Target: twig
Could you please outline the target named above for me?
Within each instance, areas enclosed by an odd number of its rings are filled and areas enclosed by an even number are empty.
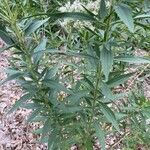
[[[131,83],[129,84],[127,90],[126,88],[125,92],[129,92],[132,87],[133,83],[134,85],[135,80],[137,80],[140,75],[144,72],[146,68],[150,66],[150,64],[148,64],[138,73],[137,74],[133,79]]]
[[[110,146],[108,149],[110,149],[110,150],[114,147],[121,142],[124,137],[130,134],[130,132],[128,131],[124,133],[121,138],[118,138],[120,139],[111,145]]]

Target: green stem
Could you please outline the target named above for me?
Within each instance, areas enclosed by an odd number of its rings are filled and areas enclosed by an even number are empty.
[[[90,121],[90,126],[92,124],[94,120],[95,110],[96,103],[97,99],[98,92],[99,84],[101,78],[101,74],[100,63],[97,68],[96,75],[96,83],[94,92],[93,101],[92,109],[92,113]]]
[[[112,17],[113,11],[113,9],[114,1],[112,0],[110,2],[109,18],[108,16],[107,20],[107,24],[106,29],[104,35],[104,42],[106,42],[108,38],[109,30]]]
[[[34,81],[37,82],[38,82],[38,80],[34,71],[34,65],[32,61],[32,58],[30,54],[27,54],[26,57],[26,62],[28,65],[28,70],[31,74]]]
[[[100,79],[100,67],[98,65],[97,69],[96,78],[96,84],[94,94],[94,98],[93,105],[93,109],[92,109],[94,113],[95,103],[96,105],[96,100],[98,92],[98,87]]]

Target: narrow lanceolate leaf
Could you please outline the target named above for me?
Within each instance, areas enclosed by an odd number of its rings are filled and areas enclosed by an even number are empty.
[[[150,1],[148,0],[144,0],[144,10],[145,12],[149,12]]]
[[[14,45],[14,41],[12,39],[9,34],[1,30],[0,31],[0,38],[8,45]]]
[[[103,83],[101,87],[102,93],[105,97],[105,98],[110,99],[112,98],[113,94],[111,90],[108,86],[107,84]]]
[[[104,18],[107,14],[107,10],[105,0],[101,0],[100,2],[100,6],[98,14],[99,16],[99,18]]]
[[[112,110],[105,104],[100,102],[100,108],[102,112],[106,118],[111,124],[112,122],[112,125],[117,129],[115,130],[119,131],[119,126],[115,116]]]
[[[47,134],[51,131],[51,120],[49,118],[45,121],[42,131],[43,136]]]
[[[137,16],[133,18],[135,19],[139,19],[150,18],[150,14],[143,14],[139,15],[137,15]]]
[[[71,106],[59,105],[58,108],[62,111],[60,112],[64,114],[68,114],[72,113],[73,114],[77,112],[82,111],[82,108],[79,106]]]
[[[7,112],[10,113],[11,113],[17,109],[22,106],[23,103],[32,98],[33,95],[28,93],[28,94],[23,95],[20,99],[16,101],[12,108]]]
[[[79,12],[63,12],[61,13],[47,14],[49,17],[56,18],[56,19],[67,18],[75,19],[83,21],[95,21],[95,20],[94,16],[91,16],[91,15]]]
[[[131,63],[141,64],[142,63],[150,63],[150,59],[141,57],[131,56],[118,56],[120,57],[116,57],[115,60],[118,61],[126,62]]]
[[[49,140],[48,136],[44,136],[46,137],[41,137],[41,140],[40,138],[39,142],[45,144],[43,143],[48,143],[48,138]]]
[[[150,118],[150,106],[145,106],[147,107],[142,108],[142,112],[143,114],[146,118]]]
[[[32,121],[32,119],[33,121],[35,117],[40,113],[41,109],[38,109],[34,110],[31,114],[31,116],[30,114],[27,120],[28,123]]]
[[[89,91],[80,91],[78,92],[67,97],[67,98],[71,105],[77,104],[81,102],[80,99],[87,96],[88,92]]]
[[[1,85],[8,81],[16,79],[23,75],[23,73],[16,73],[14,74],[13,74],[9,76],[4,80],[0,82],[0,86]]]
[[[120,19],[120,21],[121,19],[124,23],[133,34],[134,30],[134,23],[132,15],[132,11],[130,7],[128,5],[124,4],[121,4],[117,5],[114,7],[115,11]]]
[[[47,18],[43,20],[35,20],[29,25],[25,31],[25,34],[26,36],[31,34],[32,33],[33,33],[44,24],[50,19],[48,18]]]
[[[88,14],[92,16],[96,16],[93,12],[88,9],[83,5],[82,6]]]
[[[58,91],[63,91],[67,93],[72,93],[68,90],[70,89],[68,89],[64,86],[58,82],[53,80],[43,80],[43,83],[48,87],[52,89],[54,89]]]
[[[37,135],[38,134],[42,134],[42,128],[39,128],[33,131],[32,132],[32,133]]]
[[[10,75],[18,73],[23,73],[20,71],[16,70],[12,68],[6,68],[8,69],[4,68],[6,69],[0,69],[0,72],[4,72]]]
[[[46,47],[47,39],[45,38],[43,38],[41,42],[34,50],[34,51],[36,54],[33,55],[33,59],[35,64],[36,64],[40,61],[42,57],[44,52],[42,51],[46,49]],[[40,50],[40,53],[36,53],[37,52],[39,52]]]
[[[114,87],[119,85],[122,84],[130,78],[128,77],[130,77],[134,74],[132,73],[128,73],[130,74],[125,74],[113,77],[112,79],[108,80],[107,85],[110,87]]]
[[[15,46],[15,44],[11,45],[6,47],[0,48],[0,52],[2,52],[11,48]]]
[[[42,107],[40,104],[34,103],[29,103],[25,104],[21,107],[27,109],[33,109],[31,110],[36,109]]]
[[[113,57],[113,53],[110,48],[110,50],[108,50],[104,45],[101,51],[100,57],[101,61],[102,69],[105,76],[105,80],[107,81],[109,76],[109,74],[112,68],[114,56]]]
[[[102,149],[103,150],[107,149],[105,147],[105,134],[103,130],[102,130],[97,122],[95,122],[94,125],[95,130],[96,134],[97,137],[101,145]]]
[[[53,150],[54,148],[54,147],[55,141],[57,145],[56,138],[56,136],[53,132],[50,136],[49,134],[48,143],[48,150]]]
[[[126,93],[113,94],[109,86],[105,83],[103,83],[101,87],[102,93],[104,96],[105,102],[111,102],[117,100],[126,96]]]
[[[55,67],[47,69],[46,73],[44,77],[44,80],[50,79],[54,77],[57,73],[59,68],[60,67],[56,66]]]
[[[146,29],[150,30],[150,26],[149,26],[146,24],[139,22],[135,22],[135,24],[145,29]]]
[[[96,67],[98,63],[98,61],[97,60],[92,58],[93,57],[91,57],[87,58],[87,60],[90,68],[91,67],[92,69],[96,68]],[[95,57],[94,49],[90,46],[87,48],[87,54],[91,56]],[[99,53],[98,57],[100,55]]]
[[[93,150],[93,140],[92,142],[91,138],[87,137],[85,140],[85,145],[87,150]]]
[[[33,119],[32,118],[32,122],[45,122],[46,118],[47,120],[46,116],[42,116],[38,115]]]

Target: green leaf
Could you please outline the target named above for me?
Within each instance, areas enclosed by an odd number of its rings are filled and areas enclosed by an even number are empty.
[[[12,113],[14,111],[23,105],[23,103],[32,98],[33,96],[34,95],[28,93],[24,95],[20,98],[20,99],[16,101],[12,108],[8,111],[8,114]]]
[[[102,68],[102,70],[105,76],[105,80],[108,81],[109,74],[112,68],[114,56],[113,57],[113,53],[111,49],[109,50],[105,47],[107,46],[103,46],[102,51],[101,49],[100,57]]]
[[[31,133],[36,134],[42,134],[42,128],[40,128],[35,130]]]
[[[94,57],[85,53],[83,53],[68,51],[67,53],[65,52],[60,52],[60,50],[56,49],[48,49],[44,50],[44,53],[57,54],[64,56],[68,56],[77,57],[92,58],[98,60],[98,58],[96,57]],[[37,52],[35,53],[40,53],[41,51]]]
[[[126,113],[120,112],[115,112],[116,119],[119,120],[125,119],[128,115]]]
[[[102,130],[97,122],[95,122],[94,125],[95,130],[96,134],[97,137],[101,145],[102,149],[102,150],[106,150],[105,145],[105,134],[103,130]]]
[[[95,15],[92,11],[88,10],[85,6],[82,5],[82,6],[85,10],[90,16],[95,16]]]
[[[91,78],[87,78],[89,77],[85,74],[84,75],[84,80],[86,84],[87,82],[91,89],[95,89],[94,88],[93,82],[89,79]]]
[[[101,87],[102,93],[106,98],[111,99],[113,95],[112,91],[111,90],[107,85],[108,84],[103,83]]]
[[[44,116],[37,115],[36,117],[32,119],[32,122],[46,122],[44,121],[48,118],[45,116]]]
[[[139,15],[137,15],[137,16],[133,18],[135,19],[139,19],[150,18],[150,14],[143,14]]]
[[[107,10],[105,0],[100,0],[100,6],[98,14],[99,18],[104,18],[107,14]]]
[[[77,104],[80,103],[80,99],[87,96],[88,95],[88,91],[78,91],[78,92],[67,97],[67,98],[69,101],[71,105],[75,105],[77,102]]]
[[[150,30],[150,26],[147,25],[143,23],[139,22],[136,22],[135,20],[135,24],[145,29],[146,31],[146,29]]]
[[[150,63],[150,59],[141,57],[131,56],[119,56],[114,59],[119,62],[119,61],[131,63],[135,63],[139,64],[144,63]]]
[[[114,77],[107,81],[107,85],[110,87],[114,87],[119,85],[122,84],[130,78],[128,77],[130,77],[134,74],[132,73],[128,73],[130,74],[125,74],[117,76]]]
[[[45,121],[42,131],[43,137],[46,133],[47,135],[51,130],[51,120],[49,118]]]
[[[17,81],[18,81],[20,85],[21,83],[22,88],[25,90],[30,91],[30,93],[34,93],[37,92],[38,88],[37,90],[37,87],[35,83],[32,82],[34,81],[30,81],[24,80],[25,81],[21,80],[18,79]]]
[[[106,99],[105,102],[111,102],[117,100],[126,96],[128,94],[126,93],[113,94],[109,86],[105,83],[103,83],[101,87],[102,93],[104,95],[104,99]]]
[[[56,90],[59,91],[63,91],[67,93],[71,93],[72,92],[68,90],[70,89],[68,89],[64,86],[58,82],[53,80],[43,80],[43,82],[46,86]]]
[[[68,18],[75,19],[83,21],[95,21],[95,20],[94,16],[91,16],[91,15],[80,12],[61,12],[63,13],[59,12],[61,13],[47,14],[50,18],[51,17],[58,19],[63,18]]]
[[[48,150],[53,150],[55,148],[53,148],[55,143],[54,139],[53,141],[51,136],[50,134],[48,141]]]
[[[120,3],[122,4],[117,5],[114,7],[115,11],[119,17],[124,23],[133,34],[134,31],[134,23],[132,15],[132,10],[128,5],[124,4]]]
[[[125,93],[113,94],[112,97],[108,100],[105,102],[109,102],[110,104],[110,102],[118,100],[124,98],[126,96],[127,96],[128,93],[127,92],[123,92]]]
[[[150,119],[150,106],[145,106],[147,107],[142,108],[142,112],[144,116],[148,119]]]
[[[144,0],[144,10],[145,12],[149,12],[150,2],[149,0]]]
[[[27,28],[26,30],[25,28],[25,36],[29,36],[32,32],[33,33],[44,24],[50,19],[48,18],[47,18],[43,20],[34,20]]]
[[[83,140],[85,140],[84,145],[85,143],[86,150],[93,150],[93,140],[92,142],[91,137],[87,137]]]
[[[27,109],[33,109],[31,110],[39,108],[42,106],[40,104],[34,103],[29,103],[25,104],[21,107]]]
[[[97,37],[101,37],[98,33],[86,26],[83,27],[86,29],[94,35],[99,36]]]
[[[44,137],[41,137],[41,140],[40,138],[39,142],[45,144],[43,143],[48,143],[48,136]]]
[[[16,79],[22,76],[24,74],[22,73],[17,73],[13,74],[9,76],[4,80],[0,82],[0,86],[1,85],[8,81]]]
[[[18,73],[23,73],[20,71],[16,70],[12,68],[7,68],[5,69],[0,69],[0,72],[4,72],[10,75],[12,75]]]
[[[8,50],[16,45],[14,44],[6,47],[0,48],[0,53],[6,50]]]
[[[35,117],[40,113],[41,109],[37,109],[35,110],[28,116],[27,123],[32,122],[30,121],[34,120]]]
[[[12,39],[9,35],[9,34],[1,30],[0,31],[0,37],[6,44],[10,45],[14,45],[14,41]]]
[[[98,61],[97,60],[92,58],[93,57],[89,57],[88,56],[87,61],[89,64],[89,68],[90,66],[92,70],[93,69],[97,67]],[[93,49],[92,46],[89,45],[87,49],[87,54],[91,56],[95,57],[95,54]],[[100,55],[100,54],[99,53],[99,55]]]
[[[79,66],[73,63],[65,61],[67,60],[62,60],[62,62],[65,66],[66,64],[66,67],[70,66],[75,68],[76,70],[78,67]]]
[[[43,55],[44,51],[42,51],[46,49],[47,38],[43,38],[39,45],[34,49],[34,51],[36,54],[33,55],[33,59],[35,64],[37,64],[41,59]],[[40,52],[40,53],[36,53],[38,52]]]
[[[100,108],[102,112],[109,122],[113,124],[112,125],[117,129],[115,130],[119,131],[119,126],[115,116],[112,110],[105,104],[100,102]]]
[[[59,148],[57,147],[59,142],[60,142],[58,138],[59,133],[58,132],[56,129],[54,129],[49,136],[48,143],[48,150],[56,150]]]
[[[54,77],[57,73],[58,71],[58,67],[56,65],[55,67],[48,69],[45,75],[44,80],[50,79]]]
[[[83,108],[79,106],[70,106],[60,105],[58,106],[61,111],[61,113],[66,114],[70,114],[68,113],[74,114],[75,113],[83,110]]]

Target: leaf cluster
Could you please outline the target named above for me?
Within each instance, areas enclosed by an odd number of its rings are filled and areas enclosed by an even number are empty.
[[[99,141],[102,149],[105,150],[105,137],[111,133],[121,132],[127,129],[132,130],[139,120],[147,117],[146,109],[148,110],[149,105],[145,107],[143,98],[140,103],[136,103],[137,97],[133,94],[135,101],[130,100],[130,92],[115,92],[116,87],[122,87],[127,88],[126,80],[135,74],[126,72],[131,64],[149,64],[150,60],[149,56],[145,57],[138,57],[134,56],[134,50],[138,47],[145,37],[149,37],[150,30],[149,26],[150,16],[148,9],[146,0],[139,6],[136,0],[133,1],[115,0],[110,1],[110,6],[106,8],[106,0],[101,0],[99,4],[99,10],[96,14],[85,8],[85,12],[59,12],[58,9],[61,3],[56,1],[47,2],[45,1],[18,1],[1,0],[0,11],[0,20],[3,24],[0,31],[0,36],[7,45],[2,51],[13,47],[12,52],[11,67],[7,69],[8,78],[0,83],[3,84],[7,81],[14,79],[19,83],[25,94],[17,101],[9,112],[10,113],[20,107],[28,109],[32,109],[32,113],[28,118],[27,122],[40,122],[41,128],[33,132],[41,135],[40,141],[48,144],[48,150],[68,149],[71,145],[76,144],[82,149],[92,150],[96,137]],[[70,31],[58,23],[67,18],[83,21],[89,21],[94,27],[94,31],[87,26],[81,29],[77,29],[72,26]],[[127,123],[131,121],[131,126]],[[146,122],[140,122],[142,125]]]

